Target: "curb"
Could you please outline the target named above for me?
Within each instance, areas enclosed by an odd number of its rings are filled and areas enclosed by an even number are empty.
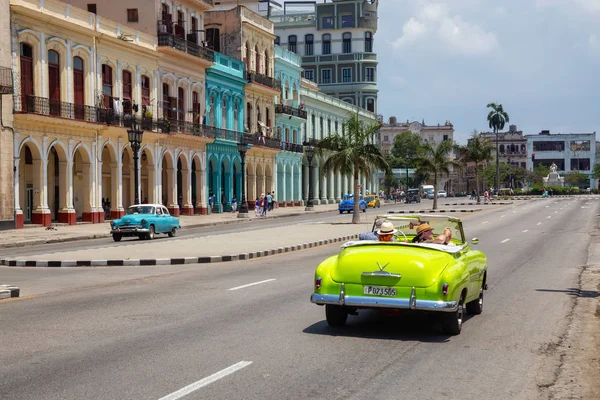
[[[513,204],[513,202],[492,202],[488,203],[447,203],[442,205],[446,206],[450,206],[455,205],[453,206],[460,205],[474,205],[478,206],[487,205],[506,205]]]
[[[465,212],[474,212],[483,210],[479,208],[477,209],[468,209],[470,210],[462,209],[457,209],[443,210],[445,209],[439,210],[425,210],[403,211],[390,211],[387,213],[392,214],[417,214],[421,213],[425,214],[430,213],[444,213]]]
[[[27,246],[36,245],[70,242],[112,237],[110,233],[105,234],[95,234],[64,238],[37,239],[4,244],[0,244],[0,249],[7,248],[23,247]],[[243,223],[250,223],[254,220],[250,218],[246,219],[241,218],[236,220],[213,222],[209,222],[186,225],[182,228],[187,228],[210,227],[220,225],[225,225]],[[305,215],[305,213],[319,214],[323,213],[332,212],[338,210],[320,210],[322,211],[301,212],[290,214],[267,217],[269,219],[275,219]]]
[[[19,287],[3,284],[5,285],[0,285],[0,300],[19,297],[20,293],[20,291]]]
[[[351,235],[305,243],[291,246],[287,246],[269,250],[229,255],[173,258],[153,259],[100,260],[58,261],[11,260],[0,259],[0,265],[11,267],[75,267],[118,266],[145,266],[168,265],[197,264],[213,263],[245,260],[292,252],[339,242],[343,242],[358,238],[359,234]],[[0,285],[0,294],[2,291],[2,285]]]

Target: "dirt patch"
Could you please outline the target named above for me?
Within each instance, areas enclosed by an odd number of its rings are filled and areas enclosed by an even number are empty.
[[[600,265],[585,266],[580,277],[580,288],[579,293],[576,297],[571,320],[565,335],[558,344],[553,344],[547,349],[553,354],[553,358],[558,367],[555,371],[553,379],[547,382],[537,382],[540,390],[540,398],[544,399],[577,400],[600,399]]]

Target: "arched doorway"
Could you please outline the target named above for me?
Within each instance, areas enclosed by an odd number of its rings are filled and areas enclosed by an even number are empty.
[[[29,223],[46,225],[50,225],[50,214],[46,213],[48,217],[44,218],[43,201],[42,172],[42,167],[41,154],[39,148],[33,143],[25,143],[21,148],[19,154],[18,177],[19,202],[17,206],[22,210],[24,222]]]
[[[116,157],[113,147],[107,144],[103,147],[101,159],[100,173],[101,187],[101,204],[103,212],[100,221],[116,218],[118,218],[117,204],[118,176]]]
[[[194,213],[206,214],[206,190],[205,181],[200,156],[196,155],[192,158],[191,175],[192,173],[191,182],[191,191],[192,203],[194,207]]]
[[[255,181],[256,183],[255,169],[252,163],[246,163],[246,175],[247,199],[250,208],[253,209],[255,201],[258,197],[258,195],[256,192],[256,186]]]
[[[231,164],[227,158],[223,158],[221,162],[220,177],[220,189],[219,195],[222,206],[219,212],[227,211],[231,211],[232,185],[232,177]]]
[[[208,212],[221,212],[222,208],[220,192],[220,183],[219,170],[216,157],[210,157],[208,164],[208,180],[209,196],[212,196],[212,209]]]
[[[241,206],[242,194],[242,175],[241,160],[236,157],[233,162],[233,194],[235,195],[237,202],[237,207]]]
[[[266,164],[268,165],[265,165],[265,195],[267,195],[267,193],[273,193],[274,191],[274,186],[275,188],[273,177],[272,168],[270,164]]]
[[[92,213],[92,205],[91,162],[91,158],[89,153],[85,147],[79,145],[76,149],[73,155],[72,185],[73,195],[72,201],[76,216],[76,219],[88,222],[94,222],[94,217]]]
[[[257,163],[256,168],[256,183],[255,181],[256,188],[256,192],[258,198],[262,195],[266,195],[264,185],[264,173],[263,166],[259,163]]]
[[[156,196],[155,170],[153,156],[151,152],[147,149],[143,149],[141,152],[140,161],[140,185],[141,189],[140,200],[143,203],[158,203]]]
[[[134,181],[133,159],[132,154],[130,147],[126,147],[122,153],[122,181],[121,189],[122,201],[122,205],[125,210],[134,203],[135,198],[134,197],[135,194]]]
[[[179,216],[179,209],[175,201],[175,172],[173,158],[169,152],[164,152],[162,159],[162,166],[161,177],[162,187],[161,200],[163,205],[167,207],[170,213],[175,216]]]
[[[75,218],[74,212],[72,217],[69,216],[71,197],[71,192],[68,186],[68,177],[69,173],[67,155],[63,146],[58,141],[51,145],[48,153],[47,176],[48,202],[48,208],[50,209],[51,219],[60,223],[71,223],[70,220]]]
[[[191,198],[191,176],[187,158],[181,153],[178,158],[177,171],[177,204],[182,215],[193,215],[194,211]]]
[[[299,163],[295,163],[293,166],[292,178],[292,182],[293,192],[291,195],[292,200],[294,205],[301,205],[302,198],[301,183],[301,175],[300,170],[303,164]]]

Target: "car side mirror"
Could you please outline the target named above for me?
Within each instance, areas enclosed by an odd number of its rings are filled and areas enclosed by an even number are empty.
[[[472,244],[474,245],[478,245],[479,243],[479,239],[477,238],[473,238],[472,240]]]

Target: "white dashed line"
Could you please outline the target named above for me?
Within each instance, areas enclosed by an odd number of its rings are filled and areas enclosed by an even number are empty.
[[[554,212],[555,214],[559,212],[557,211]]]
[[[516,213],[518,211],[513,211],[513,213]]]
[[[208,385],[233,373],[241,369],[246,367],[252,363],[251,361],[242,361],[222,370],[216,373],[198,381],[187,386],[179,390],[161,398],[158,400],[177,400],[203,387]]]
[[[509,240],[508,238],[503,240],[499,243],[505,243],[509,241],[510,239]]]
[[[553,217],[549,216],[547,218],[549,219]]]
[[[233,291],[249,287],[253,286],[270,282],[275,281],[275,279],[269,279],[267,280],[261,281],[248,284],[232,288],[228,289],[229,291]]]
[[[483,222],[482,223],[482,224],[486,224],[490,221],[485,221]]]
[[[538,226],[542,224],[543,223],[539,222],[537,224]]]
[[[503,215],[499,218],[504,218],[506,216],[504,215]]]
[[[524,233],[528,232],[528,230],[523,230],[522,233]]]

